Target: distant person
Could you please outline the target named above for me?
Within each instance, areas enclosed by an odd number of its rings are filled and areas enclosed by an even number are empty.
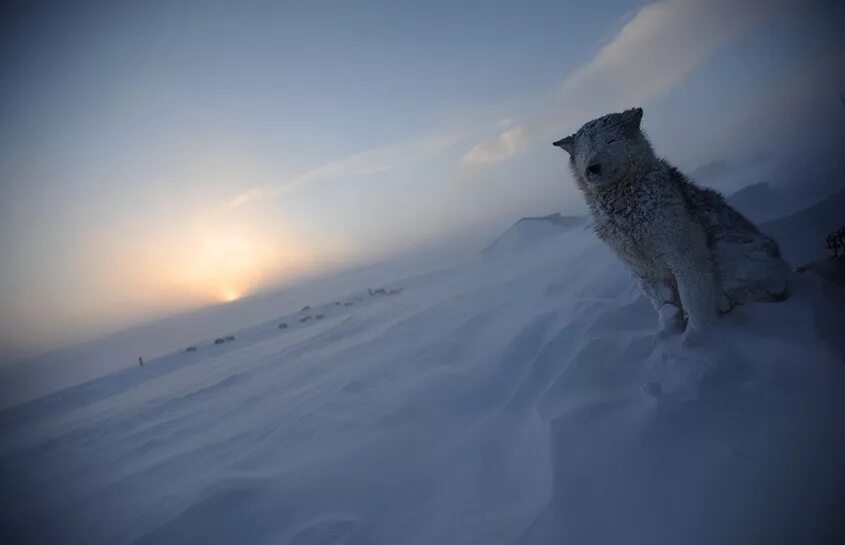
[[[142,368],[144,364],[143,361],[142,357],[139,356],[138,360],[140,368],[141,366]]]

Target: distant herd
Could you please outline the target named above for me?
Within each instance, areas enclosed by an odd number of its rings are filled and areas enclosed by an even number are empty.
[[[402,288],[387,289],[385,288],[368,288],[369,297],[391,296],[401,293]],[[312,319],[316,321],[326,318],[325,314],[308,314],[299,319],[299,323],[306,323]],[[236,337],[233,335],[216,338],[213,342],[214,345],[220,345],[235,341]],[[345,302],[335,301],[333,305],[347,307],[355,305],[355,301],[362,301],[361,296],[354,300]],[[198,347],[193,345],[186,348],[183,352],[198,352]],[[289,326],[287,322],[282,322],[278,324],[278,330],[286,330]],[[300,313],[308,312],[312,308],[306,304],[300,311]]]

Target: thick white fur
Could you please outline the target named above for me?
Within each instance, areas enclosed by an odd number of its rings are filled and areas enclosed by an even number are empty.
[[[777,242],[762,233],[748,220],[729,206],[718,192],[697,186],[666,161],[657,157],[641,128],[642,109],[636,108],[620,113],[609,114],[586,123],[577,133],[554,143],[570,154],[570,165],[577,184],[583,192],[592,217],[594,230],[639,276],[644,294],[655,305],[663,329],[686,326],[685,340],[690,341],[715,321],[718,312],[726,312],[735,305],[754,300],[782,300],[786,296],[789,265],[780,258]]]

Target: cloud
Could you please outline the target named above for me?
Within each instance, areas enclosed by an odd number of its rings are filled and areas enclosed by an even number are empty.
[[[307,170],[279,182],[251,188],[237,195],[228,201],[228,207],[240,207],[256,200],[279,196],[301,187],[316,183],[334,180],[356,178],[396,170],[446,150],[457,140],[457,134],[441,134],[426,137],[400,144],[376,148],[331,161]]]
[[[766,17],[781,2],[760,0],[731,1],[725,0],[670,0],[645,6],[588,62],[568,75],[561,85],[556,104],[548,107],[556,113],[539,121],[523,123],[473,147],[462,159],[466,164],[488,164],[498,162],[517,153],[531,136],[554,127],[573,124],[607,112],[642,104],[666,93],[683,81],[688,74],[721,46],[737,38]]]
[[[526,129],[520,125],[509,129],[491,140],[483,142],[475,146],[467,153],[463,156],[462,161],[467,164],[480,164],[493,163],[501,160],[515,153],[519,150],[526,139]]]
[[[774,3],[762,1],[689,0],[683,1],[676,0],[651,4],[641,9],[591,61],[568,76],[562,87],[561,93],[563,102],[572,102],[581,108],[590,110],[616,108],[644,102],[668,92],[685,78],[689,72],[711,55],[717,48],[737,38],[769,14]]]
[[[239,207],[253,201],[261,198],[265,196],[266,192],[262,186],[251,188],[239,194],[228,201],[227,206],[233,208]]]

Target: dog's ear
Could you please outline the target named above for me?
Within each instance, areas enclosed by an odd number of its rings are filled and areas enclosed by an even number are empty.
[[[553,145],[560,148],[564,150],[571,155],[573,151],[574,147],[574,135],[570,135],[553,143]]]
[[[623,119],[626,126],[631,130],[637,131],[640,130],[640,127],[643,114],[643,109],[640,107],[637,107],[630,109],[623,112]]]

